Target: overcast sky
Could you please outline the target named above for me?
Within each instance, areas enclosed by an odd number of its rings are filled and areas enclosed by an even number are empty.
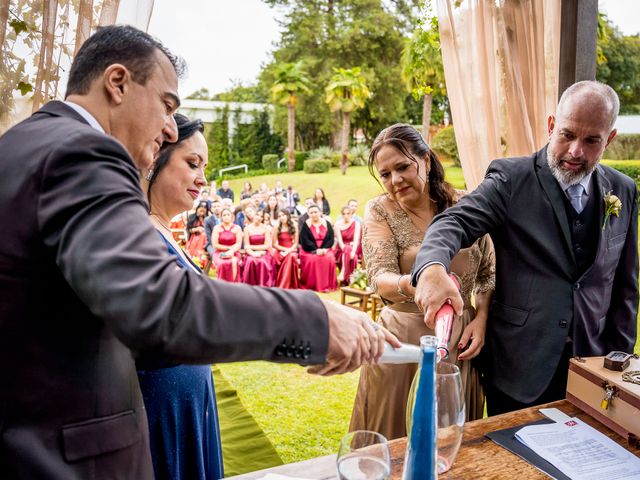
[[[149,28],[149,32],[160,39],[170,49],[186,59],[189,69],[188,76],[180,83],[181,95],[186,96],[202,87],[208,88],[211,93],[220,92],[232,87],[232,80],[239,80],[245,84],[254,83],[262,65],[268,61],[270,52],[279,38],[279,27],[275,18],[282,18],[282,12],[268,7],[260,0],[182,0],[178,3],[170,0],[156,0]],[[640,0],[599,0],[600,10],[608,14],[609,18],[627,35],[640,33]]]

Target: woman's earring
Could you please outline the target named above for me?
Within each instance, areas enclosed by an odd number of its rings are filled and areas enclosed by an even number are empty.
[[[148,181],[151,181],[152,177],[153,177],[154,171],[153,169],[150,169],[146,177],[147,182]]]

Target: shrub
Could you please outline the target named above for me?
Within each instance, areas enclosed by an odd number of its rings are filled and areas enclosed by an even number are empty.
[[[304,163],[304,172],[309,174],[318,173],[324,173],[328,172],[331,166],[331,162],[327,160],[305,160]]]
[[[355,166],[362,166],[367,165],[370,152],[370,148],[364,144],[360,143],[362,144],[357,144],[352,147],[349,154],[349,164]]]
[[[305,152],[297,151],[294,153],[295,161],[295,165],[294,170],[297,171],[302,171],[304,168],[304,163],[309,157],[309,152]]]
[[[308,159],[311,160],[331,160],[331,159],[335,152],[334,150],[327,146],[323,146],[313,150],[309,151],[309,155]]]
[[[279,156],[275,154],[266,154],[262,156],[262,165],[263,169],[273,172],[277,171],[277,163],[279,160]]]
[[[431,147],[436,154],[444,160],[450,159],[449,160],[453,161],[454,165],[460,167],[461,165],[453,126],[447,126],[435,135],[431,144]]]
[[[603,156],[606,158],[616,160],[621,160],[640,159],[640,134],[620,134],[615,137],[609,146],[605,151]]]
[[[602,162],[611,167],[628,176],[634,180],[639,190],[640,190],[640,162],[636,161],[619,161],[615,162],[607,161]]]
[[[330,159],[331,167],[335,168],[339,168],[342,157],[342,154],[339,152],[334,152]]]

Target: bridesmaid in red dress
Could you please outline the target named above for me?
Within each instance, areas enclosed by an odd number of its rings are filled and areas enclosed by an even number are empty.
[[[243,282],[252,285],[271,287],[275,285],[275,265],[270,252],[272,246],[271,233],[271,228],[263,224],[263,213],[260,211],[255,214],[252,223],[246,226],[244,232],[244,236],[245,256],[243,268]]]
[[[339,270],[338,281],[341,284],[348,284],[351,274],[357,267],[359,258],[358,253],[358,246],[360,245],[361,233],[361,228],[359,223],[353,219],[353,212],[352,208],[348,206],[344,206],[341,210],[342,218],[336,222],[335,234],[337,243],[336,254],[336,258]]]
[[[301,288],[324,292],[337,290],[336,266],[333,248],[334,240],[334,232],[331,224],[324,219],[318,205],[311,205],[307,211],[309,217],[303,224],[300,234],[300,243],[301,247],[300,258],[301,265],[300,274]]]
[[[190,257],[198,259],[205,253],[205,248],[207,241],[204,225],[205,218],[208,214],[208,204],[205,202],[200,202],[197,207],[195,213],[189,217],[187,225],[188,239],[186,245],[186,250]]]
[[[278,268],[275,286],[281,288],[296,289],[300,288],[298,269],[299,265],[297,250],[299,235],[297,228],[296,223],[291,220],[291,214],[284,209],[279,212],[277,225],[274,229],[273,241],[274,251],[274,259]]]
[[[238,282],[241,280],[240,265],[241,256],[240,251],[242,244],[243,236],[241,228],[233,223],[234,216],[230,209],[225,207],[221,212],[221,224],[215,226],[211,235],[211,243],[214,249],[212,260],[215,266],[218,279],[234,282]]]

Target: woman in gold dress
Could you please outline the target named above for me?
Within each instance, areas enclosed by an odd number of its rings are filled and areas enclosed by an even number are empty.
[[[424,324],[424,315],[412,300],[415,290],[410,283],[410,273],[427,228],[433,217],[455,203],[462,193],[453,189],[444,179],[444,168],[416,130],[411,125],[397,124],[384,129],[375,139],[369,159],[369,167],[373,176],[376,170],[386,193],[367,202],[364,221],[363,246],[364,258],[370,285],[386,305],[380,315],[379,321],[403,342],[417,345],[421,336],[435,333]],[[449,349],[449,361],[454,362],[460,367],[465,390],[467,419],[483,418],[484,398],[478,373],[469,361],[480,353],[483,345],[489,304],[494,287],[494,254],[490,239],[484,236],[472,246],[459,252],[451,263],[451,269],[461,279],[461,291],[465,304],[463,316],[454,322]],[[405,411],[412,380],[417,368],[417,365],[372,365],[362,367],[359,385],[349,430],[371,430],[379,432],[389,439],[406,436]],[[471,302],[471,294],[475,292],[475,308]]]

